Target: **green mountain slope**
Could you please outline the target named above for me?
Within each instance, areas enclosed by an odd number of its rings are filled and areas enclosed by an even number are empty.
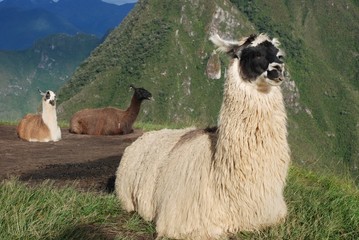
[[[237,10],[228,5],[221,6],[221,10],[228,15],[240,26],[238,31],[232,32],[223,20],[211,24],[213,14],[217,11],[215,1],[200,1],[195,6],[191,2],[173,1],[140,1],[128,17],[121,23],[120,27],[113,31],[100,47],[98,47],[64,87],[61,92],[61,98],[66,101],[60,107],[60,115],[67,119],[74,111],[86,107],[95,107],[111,105],[125,108],[129,103],[131,95],[127,90],[130,83],[147,88],[154,96],[157,101],[150,103],[145,103],[143,110],[148,113],[141,116],[143,121],[164,122],[189,122],[201,120],[205,123],[215,123],[218,110],[221,99],[222,80],[216,81],[208,80],[205,75],[205,69],[208,58],[213,49],[208,40],[209,27],[215,28],[224,27],[223,32],[229,34],[244,35],[251,32],[251,25],[241,16]],[[89,98],[83,96],[94,96]]]
[[[287,63],[291,79],[284,88],[289,118],[289,139],[293,155],[293,160],[309,168],[335,170],[340,173],[350,171],[356,178],[359,174],[359,137],[358,52],[359,9],[356,1],[337,2],[333,3],[324,0],[312,1],[277,0],[261,1],[240,1],[200,0],[180,1],[140,0],[128,17],[108,37],[79,68],[70,80],[60,91],[61,103],[59,107],[60,118],[68,120],[75,111],[87,107],[101,107],[110,105],[126,109],[131,97],[128,87],[130,83],[147,88],[157,101],[144,103],[139,120],[156,123],[180,123],[188,125],[195,123],[202,126],[215,124],[222,98],[223,74],[220,80],[209,79],[206,75],[206,66],[214,48],[208,40],[211,33],[217,32],[226,38],[245,36],[254,32],[266,32],[273,36],[278,37],[287,53]],[[221,55],[222,73],[224,74],[227,58]]]
[[[0,51],[0,120],[12,120],[19,119],[25,114],[29,112],[36,112],[41,98],[37,90],[38,87],[44,91],[48,89],[55,91],[66,82],[73,73],[78,65],[81,63],[100,42],[100,40],[94,36],[79,34],[72,36],[61,34],[55,34],[36,42],[32,48],[22,51]]]
[[[358,177],[359,159],[359,75],[359,9],[356,1],[339,2],[317,1],[254,1],[243,3],[243,1],[231,0],[260,30],[279,36],[286,48],[288,55],[288,63],[293,78],[299,88],[301,104],[303,108],[302,114],[294,115],[290,118],[300,127],[291,126],[291,137],[293,144],[294,155],[301,155],[301,162],[306,165],[319,163],[320,167],[341,169],[340,163],[344,162],[354,175]]]

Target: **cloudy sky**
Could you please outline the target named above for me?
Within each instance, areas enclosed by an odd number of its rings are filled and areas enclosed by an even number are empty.
[[[136,0],[102,0],[102,1],[115,4],[120,5],[127,3],[133,3],[138,1]],[[55,2],[59,0],[54,0]],[[3,0],[0,0],[1,3]]]

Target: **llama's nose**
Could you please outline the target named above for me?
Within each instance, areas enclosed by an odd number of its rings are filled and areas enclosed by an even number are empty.
[[[275,65],[271,68],[274,70],[276,70],[280,73],[284,72],[283,71],[283,66],[280,64],[276,65]]]
[[[272,80],[277,80],[275,81],[279,80],[282,81],[281,78],[282,80],[282,75],[280,71],[276,69],[272,69],[274,70],[268,70],[267,73],[267,77]]]

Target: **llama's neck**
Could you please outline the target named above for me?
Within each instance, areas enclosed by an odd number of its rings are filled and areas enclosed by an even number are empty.
[[[135,96],[136,95],[133,95],[130,106],[127,108],[126,113],[127,119],[127,123],[130,127],[134,123],[139,113],[141,104],[142,101],[138,100]]]
[[[282,93],[279,87],[271,87],[268,92],[259,91],[255,85],[242,80],[239,74],[239,60],[234,58],[229,68],[227,77],[224,88],[224,95],[219,118],[218,139],[214,156],[213,166],[213,170],[217,170],[218,175],[222,177],[228,177],[227,174],[232,175],[238,170],[244,175],[246,170],[251,171],[251,164],[262,164],[254,161],[265,161],[268,159],[258,159],[264,154],[270,159],[275,153],[276,147],[287,146],[286,139],[286,116],[283,101]]]
[[[44,122],[48,127],[52,135],[54,135],[57,130],[58,126],[57,121],[56,107],[49,104],[43,101],[42,108],[42,118]]]

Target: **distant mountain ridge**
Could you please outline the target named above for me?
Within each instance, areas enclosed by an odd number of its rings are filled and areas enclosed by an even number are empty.
[[[12,121],[20,119],[26,113],[38,111],[39,99],[37,88],[44,90],[49,89],[55,91],[66,82],[81,63],[106,37],[119,24],[135,4],[125,4],[120,6],[103,2],[99,0],[60,0],[56,2],[49,0],[4,0],[0,5],[0,29],[3,33],[0,39],[0,119],[4,121]]]
[[[4,33],[0,39],[0,50],[21,50],[31,47],[34,42],[39,39],[55,33],[65,33],[71,35],[78,33],[94,34],[100,39],[108,32],[116,27],[132,9],[135,4],[131,3],[125,4],[120,6],[103,2],[100,0],[60,0],[57,2],[50,0],[4,0],[0,5],[0,32]]]
[[[28,112],[37,112],[40,101],[40,97],[37,91],[38,87],[44,91],[48,89],[56,91],[59,87],[63,85],[73,73],[79,64],[89,55],[92,50],[100,44],[101,40],[94,35],[78,34],[72,36],[65,34],[54,34],[37,41],[31,48],[21,51],[0,51],[0,119],[8,121],[19,119]]]

